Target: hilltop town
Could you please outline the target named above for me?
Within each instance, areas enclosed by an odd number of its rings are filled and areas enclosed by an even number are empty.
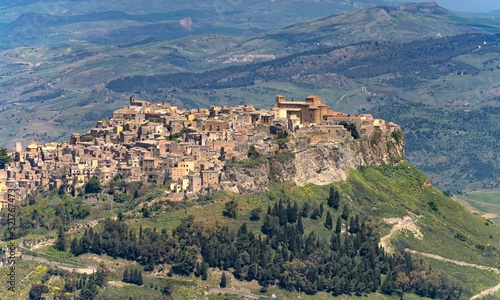
[[[242,105],[233,107],[221,106],[184,110],[166,103],[151,103],[130,97],[129,105],[115,111],[109,120],[103,119],[98,120],[96,126],[83,134],[73,133],[69,142],[40,144],[35,141],[28,142],[25,147],[19,142],[12,153],[13,161],[0,171],[0,184],[6,187],[0,196],[1,208],[7,205],[7,189],[14,193],[17,200],[21,201],[38,187],[44,186],[75,195],[81,193],[86,183],[92,178],[97,178],[101,184],[107,184],[116,177],[129,182],[137,181],[167,185],[165,200],[178,201],[196,196],[203,190],[229,188],[238,184],[224,176],[226,162],[236,163],[251,159],[250,151],[265,156],[281,151],[283,143],[294,139],[304,141],[307,145],[341,143],[358,140],[370,140],[378,136],[385,136],[400,131],[399,125],[374,118],[370,114],[352,115],[334,111],[317,96],[309,96],[303,101],[289,101],[281,94],[276,97],[275,106],[269,110],[256,108],[252,105]]]

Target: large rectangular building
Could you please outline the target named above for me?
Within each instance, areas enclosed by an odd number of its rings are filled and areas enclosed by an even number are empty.
[[[306,102],[294,101],[287,101],[284,95],[277,95],[275,104],[273,110],[278,111],[278,115],[285,115],[286,112],[286,118],[291,119],[295,118],[299,119],[301,124],[319,124],[327,118],[333,116],[335,116],[339,114],[326,105],[319,96],[310,95],[306,97]]]

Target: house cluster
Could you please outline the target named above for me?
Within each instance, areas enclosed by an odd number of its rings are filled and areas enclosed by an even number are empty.
[[[35,141],[28,142],[25,147],[19,142],[12,153],[13,161],[0,171],[0,205],[5,206],[7,202],[7,190],[14,191],[18,200],[23,199],[38,186],[46,186],[69,193],[74,193],[83,188],[88,180],[94,176],[104,185],[117,177],[129,182],[133,181],[152,182],[165,185],[169,188],[165,196],[168,200],[179,201],[209,188],[219,188],[233,183],[221,181],[226,160],[237,161],[247,159],[248,150],[252,144],[262,154],[277,150],[274,141],[285,133],[305,137],[311,142],[337,142],[354,138],[345,125],[355,126],[359,138],[370,138],[378,131],[385,133],[397,130],[399,126],[373,117],[368,114],[354,116],[333,111],[317,96],[309,96],[303,101],[287,101],[283,95],[277,95],[274,107],[269,110],[256,108],[251,105],[241,105],[233,107],[221,106],[184,110],[166,103],[152,103],[131,98],[128,106],[114,112],[110,120],[100,119],[95,126],[84,134],[73,133],[69,142],[40,144]]]

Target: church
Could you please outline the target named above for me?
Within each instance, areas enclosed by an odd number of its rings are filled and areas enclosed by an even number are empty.
[[[284,95],[278,94],[276,97],[276,101],[273,110],[276,111],[278,116],[290,119],[296,119],[300,120],[300,124],[319,124],[329,118],[327,117],[333,117],[339,115],[339,113],[334,111],[324,103],[320,97],[312,95],[306,97],[306,102],[291,101],[287,101]]]

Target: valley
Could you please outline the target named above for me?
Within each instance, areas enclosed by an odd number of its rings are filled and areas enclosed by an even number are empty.
[[[500,190],[471,190],[469,191],[465,191],[461,194],[452,196],[454,200],[461,204],[474,214],[477,214],[487,219],[491,220],[497,224],[499,224],[500,220]]]

